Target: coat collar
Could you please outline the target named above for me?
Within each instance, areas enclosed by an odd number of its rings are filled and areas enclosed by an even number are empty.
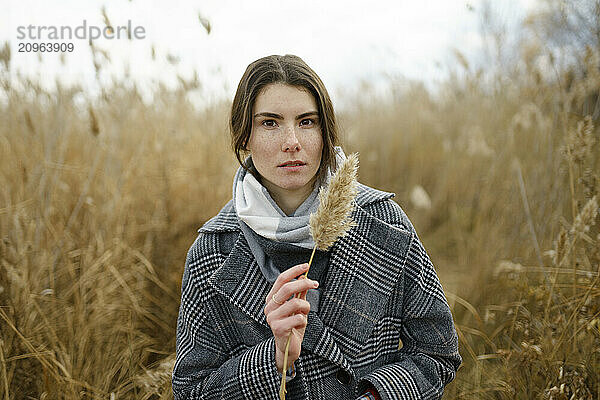
[[[352,216],[357,223],[344,238],[339,239],[331,249],[328,275],[318,314],[309,313],[309,325],[303,341],[303,348],[327,359],[340,367],[350,370],[351,363],[359,357],[359,351],[367,341],[375,325],[381,318],[384,308],[404,265],[412,237],[410,233],[394,228],[364,211],[362,207],[377,201],[391,198],[393,194],[376,190],[360,184],[356,203],[361,207],[355,207]],[[255,321],[269,329],[263,310],[266,296],[271,286],[259,270],[244,235],[239,235],[230,253],[222,264],[209,279],[209,284],[216,290]],[[215,232],[240,231],[233,206],[230,201],[218,215],[203,226],[199,232]]]
[[[217,215],[205,223],[198,231],[200,233],[240,231],[236,212],[233,201],[231,199],[221,210]],[[359,183],[358,186],[358,193],[355,199],[356,204],[360,207],[364,207],[372,203],[388,199],[394,197],[395,193],[381,191]]]

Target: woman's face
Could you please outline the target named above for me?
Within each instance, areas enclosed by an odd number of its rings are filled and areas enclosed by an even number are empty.
[[[262,178],[262,183],[269,191],[274,198],[284,196],[310,193],[321,161],[323,142],[317,106],[312,94],[302,88],[279,83],[267,85],[259,94],[254,104],[252,130],[247,147],[251,154],[254,165]]]

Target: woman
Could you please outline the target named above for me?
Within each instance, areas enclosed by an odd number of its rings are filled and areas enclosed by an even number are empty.
[[[332,103],[320,77],[297,56],[267,56],[248,65],[233,100],[230,123],[233,149],[241,165],[234,179],[233,199],[199,230],[199,235],[188,253],[183,278],[181,304],[177,328],[177,358],[172,376],[175,399],[278,399],[286,339],[291,335],[288,364],[287,399],[439,399],[461,363],[452,317],[436,273],[410,221],[388,193],[360,185],[352,216],[358,225],[326,252],[317,251],[307,279],[297,279],[305,272],[313,243],[308,226],[308,217],[318,206],[317,192],[344,156],[337,145],[337,130]],[[294,293],[308,292],[303,296],[293,299]]]

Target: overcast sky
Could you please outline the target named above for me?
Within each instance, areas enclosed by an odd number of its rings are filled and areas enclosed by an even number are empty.
[[[339,0],[319,1],[232,0],[180,1],[117,0],[113,1],[85,0],[48,1],[42,0],[0,0],[2,7],[0,19],[0,42],[9,41],[12,49],[11,70],[38,77],[50,86],[56,77],[66,82],[80,81],[92,92],[96,86],[90,48],[85,39],[62,40],[74,43],[74,51],[65,55],[65,65],[61,64],[57,53],[18,53],[18,45],[35,40],[17,38],[18,26],[70,26],[73,30],[85,20],[88,26],[105,27],[101,11],[103,5],[112,26],[132,25],[144,27],[144,39],[96,39],[95,45],[111,54],[111,73],[120,75],[128,65],[133,78],[142,85],[155,79],[175,85],[177,74],[189,78],[196,69],[204,88],[202,94],[206,98],[231,96],[246,66],[252,61],[264,55],[292,53],[300,56],[321,76],[334,98],[339,89],[355,87],[361,79],[378,84],[386,74],[433,82],[443,77],[452,61],[451,50],[456,48],[469,55],[481,51],[480,17],[477,11],[481,6],[481,0],[380,1],[376,2]],[[516,21],[535,5],[535,0],[506,0],[498,3],[504,18]],[[199,21],[199,14],[211,22],[210,35]],[[165,60],[168,53],[180,61],[172,66]],[[151,57],[153,45],[157,56],[154,62]]]

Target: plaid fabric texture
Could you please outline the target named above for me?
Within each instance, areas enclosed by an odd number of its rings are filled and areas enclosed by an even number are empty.
[[[457,346],[457,337],[449,308],[433,266],[413,227],[403,211],[391,198],[391,194],[360,185],[353,216],[357,224],[347,236],[337,241],[331,250],[327,276],[318,312],[310,311],[300,358],[295,362],[296,377],[288,383],[287,400],[329,398],[353,400],[360,396],[370,387],[375,387],[381,399],[441,399],[444,386],[452,380],[461,361]],[[204,225],[188,253],[182,283],[181,305],[177,325],[177,356],[172,378],[175,399],[277,399],[280,379],[275,363],[274,339],[263,312],[264,300],[271,285],[264,279],[238,226],[233,205],[230,201],[218,215]],[[230,249],[223,249],[220,239],[229,235],[237,235]]]

